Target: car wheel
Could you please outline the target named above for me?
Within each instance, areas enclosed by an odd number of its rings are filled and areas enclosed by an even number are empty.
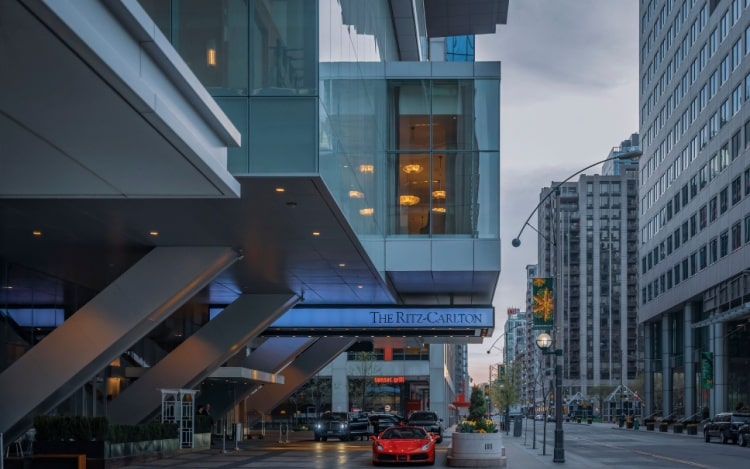
[[[744,434],[740,433],[738,436],[738,444],[743,447],[747,446],[747,440]]]
[[[706,442],[710,442],[710,436],[708,430],[705,430],[704,433],[704,441]]]
[[[722,431],[720,434],[720,443],[723,444],[727,444],[729,439],[728,438],[726,434],[726,432]]]

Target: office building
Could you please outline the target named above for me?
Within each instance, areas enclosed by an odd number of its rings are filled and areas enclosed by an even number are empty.
[[[748,349],[750,309],[746,304],[750,286],[747,270],[750,265],[750,158],[746,150],[750,140],[750,47],[750,2],[743,0],[707,1],[641,1],[640,17],[640,124],[643,153],[640,165],[639,321],[644,325],[646,412],[671,418],[700,416],[738,408],[750,401],[750,353]]]
[[[637,289],[637,164],[619,164],[619,175],[581,175],[577,181],[554,183],[542,190],[538,215],[539,241],[538,276],[553,278],[554,294],[554,328],[551,332],[558,348],[563,350],[563,399],[580,392],[585,397],[592,388],[614,387],[635,379],[638,371]],[[608,157],[640,155],[640,148],[632,143],[632,138],[612,149]]]

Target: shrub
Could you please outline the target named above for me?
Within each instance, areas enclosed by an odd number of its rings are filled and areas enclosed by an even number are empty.
[[[141,425],[110,425],[106,417],[58,416],[46,416],[34,417],[35,440],[42,442],[73,441],[109,441],[115,443],[144,441],[161,439],[178,438],[178,428],[177,424],[153,422]]]

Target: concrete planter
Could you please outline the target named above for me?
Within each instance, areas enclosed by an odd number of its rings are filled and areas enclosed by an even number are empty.
[[[453,467],[506,467],[507,463],[504,447],[502,445],[502,437],[501,433],[453,433],[451,438],[452,443],[449,449],[447,458],[448,466]]]

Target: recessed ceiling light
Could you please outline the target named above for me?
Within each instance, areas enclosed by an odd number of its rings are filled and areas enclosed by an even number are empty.
[[[149,235],[155,237],[159,235],[159,232],[154,230],[150,231],[149,230]]]
[[[276,189],[275,187],[275,191],[279,193],[281,193],[285,192],[285,188],[281,187],[277,187]]]
[[[33,230],[32,233],[32,235],[38,237],[42,235],[42,232],[39,230]]]
[[[357,288],[359,289],[363,289],[364,288],[363,285],[358,285]]]
[[[346,266],[346,264],[344,263],[339,263],[338,266],[342,268]]]
[[[3,284],[2,289],[13,289],[13,286],[11,285],[4,285]]]
[[[315,231],[311,233],[313,234],[311,235],[316,236],[320,236],[320,232],[316,231]]]

